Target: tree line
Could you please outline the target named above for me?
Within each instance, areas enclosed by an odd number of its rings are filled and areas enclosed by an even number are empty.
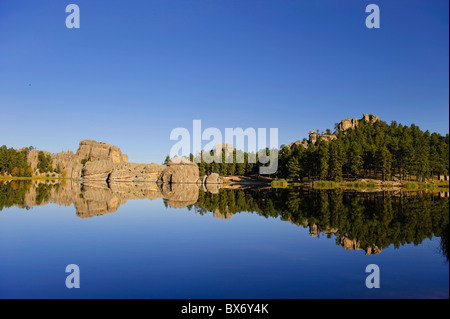
[[[17,177],[31,177],[34,172],[27,160],[29,152],[35,148],[32,146],[18,150],[13,149],[4,145],[0,147],[0,175],[3,175]],[[60,174],[62,172],[58,164],[55,169],[52,165],[52,157],[50,154],[46,154],[42,151],[39,151],[38,154],[36,167],[39,173],[47,173],[54,172]]]
[[[278,155],[278,171],[270,177],[300,180],[304,179],[341,181],[345,178],[352,179],[370,177],[385,180],[396,178],[400,180],[411,180],[424,181],[432,177],[449,174],[449,134],[444,135],[422,131],[417,125],[405,126],[394,121],[389,125],[383,121],[369,122],[361,121],[356,129],[345,132],[338,130],[336,125],[335,134],[338,138],[329,141],[320,137],[315,144],[310,143],[306,149],[303,145],[293,144],[289,146],[281,145]],[[225,162],[225,149],[221,154],[222,162],[205,163],[198,154],[197,159],[200,175],[216,173],[222,176],[237,175],[246,176],[259,174],[258,153],[250,153],[234,150],[229,163]],[[194,162],[195,156],[190,153],[190,160]],[[256,163],[251,162],[251,158],[256,159]],[[270,154],[267,148],[265,154]],[[167,156],[165,163],[169,160]],[[327,129],[328,134],[332,133]]]

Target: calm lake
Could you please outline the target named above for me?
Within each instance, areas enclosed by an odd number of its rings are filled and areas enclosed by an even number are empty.
[[[315,190],[302,188],[282,189],[265,188],[237,190],[217,189],[201,189],[196,185],[159,185],[151,183],[82,184],[70,181],[48,183],[32,181],[0,182],[0,298],[284,298],[449,298],[448,230],[449,220],[449,206],[448,193],[404,192],[363,192],[336,190]],[[66,267],[74,263],[80,268],[80,289],[66,288]],[[366,267],[375,263],[380,269],[380,288],[366,288]]]

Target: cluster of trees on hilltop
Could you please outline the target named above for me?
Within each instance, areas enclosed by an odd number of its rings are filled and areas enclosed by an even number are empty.
[[[340,181],[344,178],[374,177],[386,180],[394,176],[401,180],[409,180],[413,177],[420,182],[432,177],[449,174],[449,133],[444,136],[437,133],[423,132],[417,125],[404,126],[394,121],[389,125],[383,121],[369,122],[361,121],[357,129],[342,132],[336,129],[337,140],[327,141],[320,138],[316,144],[309,144],[308,149],[301,145],[294,144],[290,147],[282,145],[278,155],[278,170],[272,177],[300,180],[304,178],[326,180]],[[206,163],[202,161],[198,163],[200,175],[216,173],[222,176],[235,175],[245,176],[259,174],[258,154],[244,152],[234,150],[232,163],[225,163],[225,152],[222,152],[222,163]],[[236,162],[236,157],[244,159],[243,163]],[[256,163],[248,162],[251,157],[256,158]],[[192,153],[189,160],[194,161]],[[270,154],[267,148],[265,153]],[[327,129],[327,134],[332,133]]]
[[[352,178],[374,176],[385,180],[396,175],[400,180],[410,179],[414,175],[417,181],[421,181],[440,174],[448,175],[449,167],[449,135],[443,136],[437,133],[424,132],[415,125],[407,126],[399,125],[394,121],[389,125],[382,121],[378,121],[374,123],[361,122],[357,129],[346,132],[337,131],[337,139],[329,142],[320,139],[316,145],[311,145],[306,149],[295,144],[290,148],[282,147],[279,156],[279,177],[301,179],[305,177],[316,179],[340,181],[345,177]]]
[[[20,151],[18,151],[12,148],[8,148],[4,145],[0,147],[0,175],[8,175],[15,176],[28,177],[32,176],[33,171],[27,162],[27,157],[29,149],[30,148],[26,148]]]

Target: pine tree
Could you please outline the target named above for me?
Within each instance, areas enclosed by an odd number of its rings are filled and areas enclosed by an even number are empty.
[[[356,176],[359,174],[363,164],[362,151],[363,153],[362,147],[356,142],[351,142],[350,147],[348,155],[348,161],[349,173],[354,176]]]
[[[318,159],[319,163],[318,170],[318,175],[319,179],[323,180],[327,178],[329,170],[329,146],[326,141],[321,140],[319,143],[318,148]]]
[[[288,176],[291,178],[296,179],[296,180],[300,178],[301,169],[300,164],[297,157],[293,156],[289,161],[287,165]]]
[[[343,158],[343,152],[342,147],[343,147],[341,142],[337,140],[330,143],[329,160],[329,171],[330,179],[337,182],[342,180],[342,168],[344,159]]]

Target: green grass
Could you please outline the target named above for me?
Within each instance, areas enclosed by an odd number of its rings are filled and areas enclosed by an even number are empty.
[[[68,179],[64,177],[38,176],[27,177],[5,176],[0,176],[0,180],[40,180],[53,180]]]
[[[282,179],[280,180],[272,180],[271,183],[271,187],[274,188],[287,188],[288,186],[288,184],[286,180]]]
[[[299,182],[291,182],[290,181],[289,186],[296,187],[303,186],[303,184]]]
[[[355,189],[365,189],[376,188],[378,185],[376,183],[372,182],[357,181],[355,182],[347,182],[345,183],[345,187]]]
[[[404,184],[401,186],[405,189],[410,190],[432,190],[438,188],[438,185],[433,183],[415,182],[408,182]]]
[[[316,181],[310,182],[310,186],[311,188],[320,189],[333,189],[337,187],[339,185],[335,182],[331,181],[326,181],[320,180],[322,181]]]

